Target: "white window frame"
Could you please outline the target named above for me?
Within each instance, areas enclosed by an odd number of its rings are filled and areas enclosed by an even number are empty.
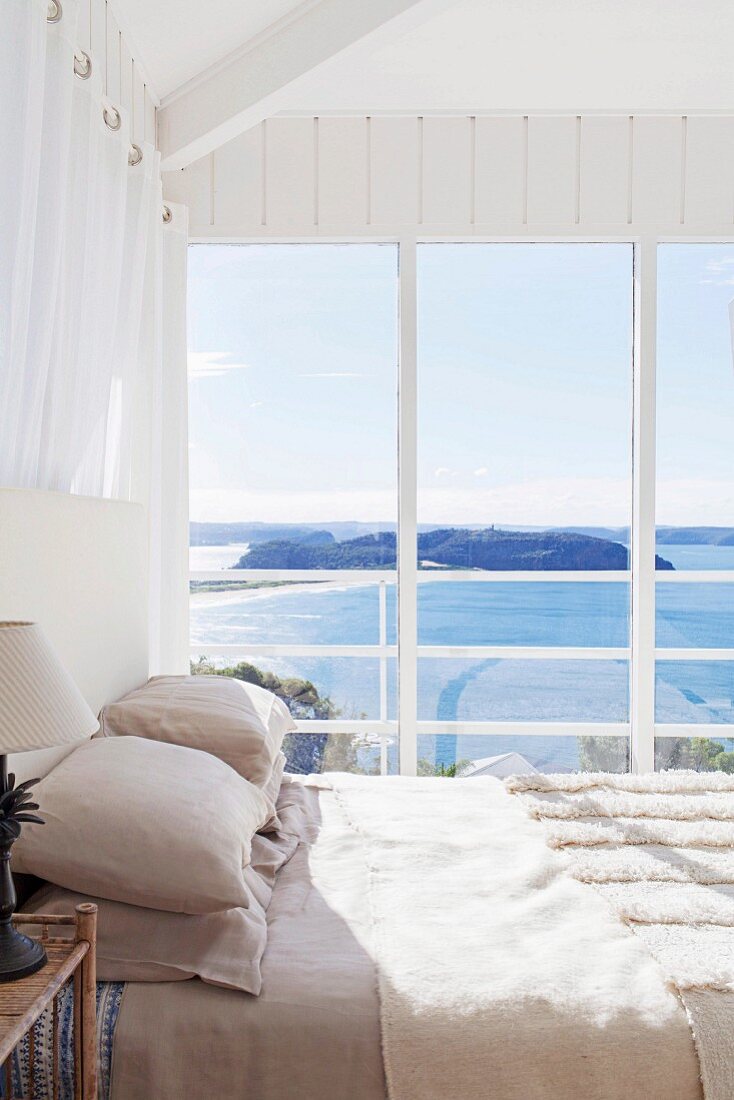
[[[733,244],[734,237],[705,236],[692,232],[672,237],[649,233],[620,236],[565,233],[557,235],[491,236],[426,236],[401,232],[391,236],[350,235],[294,239],[198,238],[192,244],[392,244],[398,246],[399,279],[398,379],[398,549],[396,570],[329,570],[335,580],[365,583],[366,578],[379,585],[379,641],[377,645],[191,645],[191,655],[237,659],[260,656],[347,657],[378,659],[380,672],[380,717],[375,720],[299,720],[299,732],[375,735],[381,746],[381,772],[387,771],[387,742],[399,735],[399,766],[402,775],[416,775],[418,734],[576,736],[629,736],[631,772],[646,772],[654,769],[655,736],[689,736],[734,737],[734,725],[663,724],[655,722],[656,660],[734,661],[734,649],[655,648],[656,583],[734,583],[734,570],[656,572],[656,411],[657,245],[672,243]],[[420,573],[417,567],[417,247],[424,243],[487,243],[629,244],[633,246],[632,451],[632,496],[630,570],[619,571],[534,572],[529,571]],[[631,596],[630,647],[418,646],[417,585],[438,580],[513,583],[553,581],[630,584]],[[418,657],[484,657],[509,659],[628,660],[630,669],[629,722],[418,721]],[[190,572],[191,580],[324,580],[323,570],[219,570]],[[398,644],[387,645],[386,586],[398,583]],[[389,718],[387,707],[387,661],[398,658],[399,695],[397,720]]]

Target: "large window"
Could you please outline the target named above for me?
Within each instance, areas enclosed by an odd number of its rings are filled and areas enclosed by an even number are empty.
[[[418,759],[441,769],[514,751],[534,767],[626,769],[628,756],[630,609],[628,546],[632,498],[632,249],[630,245],[550,244],[425,244],[418,247],[418,541],[420,565],[418,596]],[[434,722],[442,735],[429,734]]]
[[[371,245],[192,246],[190,250],[189,317],[191,536],[191,642],[195,670],[227,673],[263,684],[283,697],[304,730],[287,745],[291,769],[308,772],[324,768],[376,771],[397,767],[395,561],[397,508],[397,247]]]
[[[674,566],[674,572],[657,574],[656,755],[658,766],[722,767],[734,771],[734,584],[734,371],[732,363],[730,304],[734,296],[734,246],[723,244],[662,244],[658,250],[657,503],[657,551]]]
[[[734,390],[728,305],[734,294],[734,246],[693,244],[658,247],[657,512],[634,505],[654,470],[633,468],[633,454],[654,461],[655,418],[649,415],[654,355],[635,353],[634,316],[643,304],[632,243],[409,243],[193,245],[190,250],[191,633],[193,669],[246,678],[280,693],[299,724],[287,747],[290,769],[469,774],[507,770],[622,770],[656,756],[657,766],[728,767],[734,756],[734,564],[734,488],[732,477]],[[651,545],[657,522],[656,572],[641,567],[634,546]],[[650,630],[634,629],[633,607],[650,614]]]

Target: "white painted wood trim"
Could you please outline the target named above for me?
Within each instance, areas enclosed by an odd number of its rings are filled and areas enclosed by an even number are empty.
[[[632,772],[648,772],[654,770],[655,666],[655,503],[656,481],[655,381],[656,361],[657,245],[655,237],[647,237],[635,247],[634,268],[633,437],[632,584],[632,611],[631,634],[632,655],[630,715],[632,719],[630,754]]]
[[[417,770],[417,709],[418,705],[417,652],[418,622],[417,605],[417,284],[416,240],[404,238],[399,245],[399,320],[398,447],[399,529],[398,546],[398,605],[400,772],[404,775],[415,775]]]

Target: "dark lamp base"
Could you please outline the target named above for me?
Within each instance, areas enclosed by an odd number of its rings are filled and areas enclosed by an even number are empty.
[[[40,970],[47,962],[46,952],[40,943],[16,931],[10,923],[0,922],[0,983],[14,981],[28,976]]]

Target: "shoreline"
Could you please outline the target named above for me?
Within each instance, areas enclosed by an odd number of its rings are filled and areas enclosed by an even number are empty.
[[[366,580],[357,582],[330,581],[296,582],[267,587],[215,592],[214,591],[200,592],[194,591],[190,593],[190,608],[225,606],[242,602],[252,602],[258,599],[280,594],[301,594],[307,592],[337,592],[375,586],[380,582]]]

